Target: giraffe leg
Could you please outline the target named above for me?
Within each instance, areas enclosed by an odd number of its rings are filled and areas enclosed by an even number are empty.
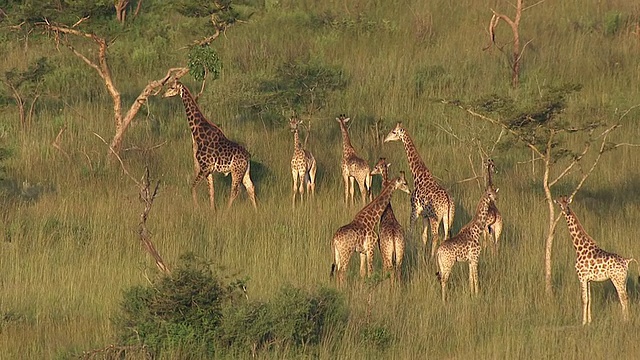
[[[373,273],[373,269],[374,245],[377,241],[377,236],[374,231],[374,233],[369,237],[369,240],[367,246],[365,246],[367,265],[367,277],[371,277]]]
[[[297,171],[293,170],[292,171],[293,188],[292,191],[292,204],[294,208],[295,206],[297,194],[297,189],[298,185],[297,184],[298,180],[298,176]]]
[[[449,259],[445,259],[446,255],[444,252],[439,250],[437,256],[437,263],[439,271],[436,274],[440,281],[441,287],[441,291],[442,299],[443,303],[446,302],[446,286],[453,264]]]
[[[383,237],[381,236],[379,240],[380,251],[382,258],[383,264],[383,268],[385,275],[389,273],[393,267],[393,240],[389,238],[388,234]]]
[[[343,180],[345,188],[344,190],[344,194],[345,204],[349,205],[349,187],[350,189],[349,182],[349,174],[343,171]]]
[[[438,243],[438,224],[439,226],[437,219],[430,217],[429,220],[429,227],[431,228],[432,236],[431,258],[433,258],[437,249]],[[425,229],[426,231],[426,226]]]
[[[210,173],[207,177],[208,186],[209,188],[209,192],[210,208],[214,209],[215,211],[215,197],[214,182],[214,178],[213,173]]]
[[[298,190],[300,194],[301,202],[302,202],[304,195],[304,189],[306,180],[305,179],[305,175],[304,171],[300,171],[297,175],[300,181]]]
[[[365,181],[367,180],[363,179],[359,179],[357,182],[361,193],[362,203],[363,203],[363,207],[366,206],[367,202],[367,196],[368,192],[366,188]]]
[[[198,203],[197,197],[197,193],[196,189],[198,184],[205,176],[204,171],[200,170],[194,179],[192,183],[192,195],[194,203],[197,207]]]
[[[502,230],[502,220],[499,220],[494,223],[492,227],[492,233],[493,245],[495,253],[497,254],[499,250],[499,238],[501,234]]]
[[[479,291],[478,280],[478,265],[477,260],[470,260],[469,263],[469,276],[470,288],[472,296],[477,295]]]
[[[254,210],[257,210],[257,206],[255,194],[255,188],[251,179],[250,174],[250,164],[251,163],[247,162],[247,166],[243,176],[242,182],[248,194],[254,208]],[[230,200],[230,202],[229,207],[231,204],[232,200]],[[236,192],[236,197],[237,195],[237,190]]]
[[[586,280],[581,280],[580,283],[582,303],[582,306],[583,320],[582,324],[585,325],[588,323],[588,313],[590,308],[589,297],[590,290],[589,287],[589,282]]]
[[[373,199],[372,191],[371,189],[372,181],[372,177],[369,172],[366,177],[365,180],[365,186],[368,196],[368,200],[370,203]]]
[[[401,271],[405,247],[404,235],[400,234],[396,239],[394,243],[395,247],[394,256],[395,254],[395,265],[394,263],[395,270],[395,274],[398,282],[400,282],[402,275]]]
[[[617,291],[620,302],[622,308],[623,320],[628,321],[629,320],[628,307],[628,297],[626,287],[626,272],[624,277],[620,277],[612,278],[612,281]]]
[[[354,204],[355,183],[355,178],[353,177],[349,177],[349,191],[350,205],[353,206]]]
[[[314,198],[315,196],[315,184],[316,176],[317,166],[315,161],[313,161],[312,165],[308,173],[309,179],[308,183],[309,191],[308,191]]]
[[[367,255],[365,252],[361,252],[363,253],[360,253],[360,277],[363,278],[366,276],[367,268]]]

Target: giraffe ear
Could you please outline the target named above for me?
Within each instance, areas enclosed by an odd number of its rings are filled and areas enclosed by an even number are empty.
[[[392,163],[386,163],[386,168],[389,168],[391,164]]]

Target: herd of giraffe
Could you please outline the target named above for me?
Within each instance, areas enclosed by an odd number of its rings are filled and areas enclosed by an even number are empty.
[[[364,207],[357,213],[351,222],[339,228],[331,239],[332,264],[331,275],[336,274],[338,285],[343,284],[350,257],[355,252],[360,254],[360,276],[364,277],[372,275],[374,249],[378,244],[385,274],[389,272],[392,283],[400,281],[405,245],[405,232],[395,216],[390,201],[395,189],[410,194],[411,209],[409,226],[412,230],[418,217],[423,219],[422,242],[426,248],[431,229],[431,258],[435,257],[442,298],[446,302],[446,286],[455,262],[468,262],[470,294],[478,295],[478,261],[482,247],[490,246],[496,253],[503,226],[503,219],[496,205],[497,190],[491,180],[496,166],[490,158],[486,162],[487,178],[486,189],[478,204],[473,218],[454,236],[449,238],[455,213],[455,204],[452,196],[436,179],[422,160],[416,146],[401,122],[384,138],[384,142],[402,141],[413,180],[414,190],[410,191],[403,171],[393,179],[388,178],[388,163],[381,157],[372,170],[365,159],[360,158],[351,143],[346,123],[351,119],[341,114],[336,119],[340,127],[343,146],[341,168],[344,185],[344,199],[347,204],[354,204],[355,185],[357,181]],[[196,185],[206,177],[209,187],[210,207],[215,209],[213,174],[217,172],[233,176],[228,206],[232,205],[239,192],[240,183],[244,185],[253,206],[257,211],[255,190],[250,174],[250,153],[242,146],[228,139],[219,127],[205,118],[189,90],[179,81],[173,80],[163,97],[181,96],[192,135],[195,176],[191,186],[193,201],[197,204]],[[583,325],[591,322],[591,282],[611,280],[617,290],[624,320],[628,320],[628,298],[626,287],[629,263],[636,260],[602,250],[586,232],[569,206],[571,199],[563,196],[555,200],[564,215],[576,253],[575,267],[581,287]],[[298,192],[302,201],[306,188],[307,196],[314,196],[317,164],[313,154],[304,148],[299,139],[300,120],[291,117],[289,124],[294,137],[294,150],[291,162],[293,185],[292,203],[295,207]],[[374,198],[371,189],[372,175],[382,175],[382,191]],[[440,222],[444,230],[443,239],[438,247]]]

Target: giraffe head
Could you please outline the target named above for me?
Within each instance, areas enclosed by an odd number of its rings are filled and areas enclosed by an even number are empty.
[[[386,143],[392,141],[401,141],[404,137],[406,133],[406,132],[401,122],[398,122],[396,126],[384,139],[384,143]]]
[[[497,170],[494,163],[493,159],[489,158],[488,157],[485,161],[485,164],[487,168],[487,170],[489,174],[494,173],[494,174],[497,173]]]
[[[393,180],[392,181],[393,186],[392,184],[394,190],[400,190],[408,194],[410,194],[410,192],[404,171],[401,171],[399,176]]]
[[[568,214],[569,212],[569,205],[571,202],[571,198],[569,198],[565,195],[566,196],[561,196],[554,200],[554,203],[558,204],[561,209],[563,213]]]
[[[166,91],[163,96],[164,97],[172,97],[178,95],[182,96],[183,89],[183,85],[177,80],[174,80],[168,87]]]
[[[335,120],[343,125],[347,123],[350,119],[350,118],[345,115],[347,114],[340,114]]]
[[[297,131],[298,127],[302,122],[298,118],[294,116],[289,119],[289,124],[291,131],[292,132],[293,132]]]
[[[382,157],[379,160],[375,165],[370,173],[370,175],[381,175],[384,177],[385,173],[387,172],[389,167],[391,164],[386,162],[386,158]]]

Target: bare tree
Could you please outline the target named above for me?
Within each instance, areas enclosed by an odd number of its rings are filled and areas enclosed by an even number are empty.
[[[510,26],[513,36],[513,42],[510,62],[512,87],[516,89],[519,85],[520,70],[522,55],[526,46],[530,41],[521,47],[521,42],[519,28],[522,12],[532,7],[541,3],[541,1],[531,6],[524,8],[523,5],[523,0],[517,0],[515,7],[515,15],[513,19],[504,14],[496,12],[495,10],[491,9],[493,14],[489,24],[490,44],[482,50],[486,50],[495,45],[500,51],[503,51],[501,46],[496,45],[495,33],[496,29],[501,19]]]

